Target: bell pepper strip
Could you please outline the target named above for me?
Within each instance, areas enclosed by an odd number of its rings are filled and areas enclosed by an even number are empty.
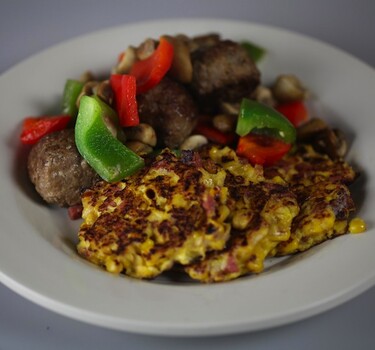
[[[236,133],[240,136],[244,136],[255,130],[262,131],[267,131],[267,133],[277,138],[286,143],[292,144],[296,138],[296,130],[290,121],[285,117],[274,109],[256,101],[244,98],[241,103],[240,110],[236,127]]]
[[[235,141],[235,135],[232,133],[224,133],[217,129],[205,123],[198,123],[194,130],[194,133],[200,134],[206,137],[209,141],[222,145],[228,145]]]
[[[300,126],[303,122],[307,121],[309,117],[307,109],[305,105],[302,101],[297,101],[293,102],[280,104],[276,107],[276,110],[286,117],[292,124],[296,127]]]
[[[136,81],[134,76],[122,74],[112,74],[110,77],[110,84],[115,96],[115,104],[121,126],[126,127],[135,126],[139,124],[138,107],[136,97]]]
[[[291,145],[284,142],[271,136],[259,134],[250,134],[241,137],[240,136],[236,151],[236,153],[240,156],[248,159],[250,163],[254,165],[256,164],[265,166],[269,166],[273,164],[284,156],[290,149]]]
[[[251,42],[247,41],[243,41],[242,43],[241,41],[241,46],[245,49],[250,57],[253,61],[254,63],[258,63],[266,54],[266,50],[263,48]]]
[[[68,79],[65,84],[64,88],[62,106],[62,113],[68,115],[72,117],[76,117],[78,110],[78,108],[76,104],[78,97],[81,92],[84,85],[85,84],[77,80],[69,79]]]
[[[55,116],[27,117],[24,120],[20,137],[22,143],[32,145],[36,143],[44,136],[50,133],[62,130],[66,128],[71,119],[70,115],[57,115]]]
[[[114,126],[118,128],[118,118],[115,111],[97,97],[83,96],[81,100],[75,127],[75,139],[78,150],[82,156],[88,163],[99,175],[103,179],[108,182],[113,182],[118,181],[136,172],[144,166],[144,160],[128,148],[114,136],[110,129]]]
[[[168,40],[162,37],[159,39],[159,44],[156,49],[151,56],[146,59],[137,61],[134,63],[130,71],[130,75],[135,76],[137,85],[137,94],[141,94],[146,92],[158,84],[166,74],[170,68],[173,61],[174,49],[172,44],[168,42]]]

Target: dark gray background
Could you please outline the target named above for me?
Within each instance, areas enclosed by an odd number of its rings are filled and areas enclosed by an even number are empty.
[[[99,29],[142,20],[181,17],[207,17],[245,20],[287,28],[325,41],[354,55],[375,68],[375,1],[371,0],[195,0],[140,0],[136,1],[104,0],[50,0],[0,0],[0,74],[27,57],[64,40]],[[17,349],[107,349],[111,348],[130,349],[198,349],[354,349],[375,349],[375,287],[353,300],[332,310],[304,321],[270,330],[234,336],[189,339],[142,336],[104,329],[75,321],[48,311],[27,301],[0,284],[0,350]]]

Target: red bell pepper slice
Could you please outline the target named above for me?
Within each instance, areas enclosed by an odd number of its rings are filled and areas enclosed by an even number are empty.
[[[204,136],[210,141],[221,145],[227,145],[232,143],[235,139],[235,135],[232,133],[224,133],[213,127],[204,123],[198,123],[198,124],[195,129],[195,132]]]
[[[67,115],[58,115],[56,116],[28,117],[24,119],[22,130],[20,137],[22,143],[32,145],[36,143],[44,136],[48,134],[57,131],[64,130],[71,119],[71,117]]]
[[[301,101],[297,101],[295,102],[285,103],[281,104],[276,107],[277,111],[281,113],[283,115],[296,127],[297,127],[301,124],[308,119],[308,112],[306,108],[304,103]]]
[[[130,71],[130,75],[135,76],[137,84],[137,94],[145,93],[159,83],[171,67],[173,61],[174,49],[172,44],[168,42],[165,38],[161,37],[158,46],[152,55],[146,59],[137,61],[134,63]]]
[[[121,74],[112,74],[110,77],[110,84],[115,96],[115,100],[116,110],[118,114],[120,123],[121,126],[126,127],[135,126],[139,124],[138,106],[136,99],[136,81],[134,76]]]
[[[246,136],[240,137],[237,147],[236,152],[238,155],[248,159],[253,165],[256,164],[268,166],[273,164],[284,156],[290,149],[291,145],[271,136],[266,135],[254,134],[247,134]]]

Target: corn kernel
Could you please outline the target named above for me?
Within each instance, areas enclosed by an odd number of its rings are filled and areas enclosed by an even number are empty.
[[[361,233],[365,231],[366,231],[366,224],[364,220],[360,218],[356,217],[351,220],[349,224],[349,232],[354,234]]]

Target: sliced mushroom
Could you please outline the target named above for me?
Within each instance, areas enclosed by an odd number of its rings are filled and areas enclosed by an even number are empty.
[[[184,141],[180,146],[180,149],[183,150],[193,150],[198,148],[208,143],[208,141],[206,137],[202,135],[196,134],[198,135],[192,135],[190,136],[186,139]]]
[[[332,129],[327,129],[322,132],[318,134],[315,140],[314,145],[317,150],[323,152],[328,155],[332,159],[338,159],[342,158],[346,155],[348,147],[347,148],[347,143],[341,132],[341,136]]]
[[[132,151],[141,156],[151,153],[153,150],[154,149],[150,146],[146,144],[139,141],[135,141],[127,141],[125,144],[126,146],[132,150]]]
[[[219,115],[214,116],[212,120],[213,126],[220,131],[226,133],[234,131],[236,123],[236,119],[234,115],[224,114],[217,114]]]
[[[82,90],[77,99],[76,103],[77,107],[79,107],[80,101],[83,96],[91,96],[95,95],[97,96],[103,101],[107,104],[111,106],[113,103],[113,98],[114,98],[112,90],[108,80],[103,80],[105,81],[89,81],[83,86]]]
[[[79,81],[81,81],[83,83],[87,83],[87,82],[95,80],[95,78],[92,72],[88,70],[86,71],[80,76]]]
[[[323,120],[315,117],[316,118],[311,118],[310,120],[298,127],[297,132],[297,136],[300,141],[309,141],[313,138],[319,133],[327,129],[328,127],[327,123]]]
[[[319,118],[314,118],[307,122],[297,129],[297,136],[299,141],[304,142],[310,143],[317,151],[326,154],[333,159],[337,159],[344,158],[347,153],[348,149],[348,145],[344,135],[340,130],[335,129],[331,129],[326,122]]]
[[[138,60],[144,60],[148,58],[152,55],[155,50],[156,46],[156,42],[153,39],[149,38],[136,48],[136,56]]]
[[[273,97],[279,102],[288,102],[304,100],[306,98],[307,92],[306,88],[302,84],[300,80],[294,75],[290,74],[286,75],[287,74],[278,76],[275,82],[272,87]]]
[[[139,141],[143,143],[152,147],[156,146],[157,142],[157,138],[156,133],[154,129],[151,125],[144,123],[140,123],[139,125],[132,127],[126,128],[124,129],[127,140],[132,141]]]
[[[276,102],[272,92],[271,89],[262,85],[259,85],[255,90],[253,94],[253,98],[257,101],[270,106],[272,107],[276,105]]]
[[[334,134],[335,133],[337,140],[336,146],[337,150],[337,153],[339,157],[343,158],[347,155],[349,148],[348,142],[344,134],[341,130],[337,129],[333,129]]]
[[[128,47],[123,54],[121,58],[119,63],[117,65],[113,70],[113,73],[122,74],[128,73],[136,60],[137,59],[136,50],[133,46],[128,46]]]
[[[111,106],[113,103],[114,98],[114,94],[109,82],[109,80],[104,80],[97,85],[96,90],[96,94],[100,99],[106,103]]]
[[[240,110],[240,104],[238,103],[220,102],[220,109],[222,113],[232,115],[238,115],[238,114]]]
[[[80,94],[78,96],[76,103],[77,107],[79,108],[80,101],[83,96],[90,96],[95,95],[96,91],[96,88],[99,83],[96,81],[90,81],[86,82],[82,89]]]
[[[192,80],[193,70],[191,58],[189,45],[187,41],[180,37],[164,36],[174,47],[174,53],[172,65],[168,73],[174,78],[183,83],[190,83]]]

